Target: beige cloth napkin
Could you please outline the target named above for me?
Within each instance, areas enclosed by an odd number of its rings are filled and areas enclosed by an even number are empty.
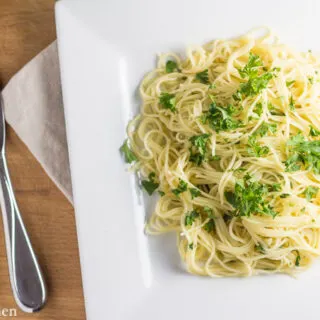
[[[72,201],[72,191],[69,164],[64,114],[60,82],[59,64],[56,41],[54,42],[26,65],[26,66],[13,77],[2,92],[2,96],[4,104],[6,120],[16,132],[20,138],[27,146],[51,178],[66,196],[71,203]]]

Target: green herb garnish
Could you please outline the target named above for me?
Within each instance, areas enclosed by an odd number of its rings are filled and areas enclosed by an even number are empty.
[[[141,185],[142,183],[143,188],[146,190],[149,195],[152,195],[155,190],[159,187],[159,183],[156,183],[154,180],[155,176],[155,172],[153,172],[148,175],[149,180],[142,180]]]
[[[290,80],[292,81],[286,81],[286,85],[288,88],[292,86],[296,81],[294,80]]]
[[[268,186],[251,180],[251,176],[247,175],[244,178],[237,181],[235,187],[234,192],[229,191],[225,192],[225,197],[230,204],[234,207],[233,216],[244,216],[248,217],[252,214],[260,214],[272,216],[274,218],[278,213],[274,211],[272,207],[268,203],[266,199],[268,193]]]
[[[197,218],[201,215],[195,210],[192,211],[188,214],[186,215],[185,220],[185,225],[188,226],[192,226],[192,225],[196,218]]]
[[[304,194],[306,199],[310,202],[312,198],[314,198],[317,194],[319,190],[319,188],[317,187],[312,186],[308,186],[304,191],[303,194]]]
[[[276,133],[277,129],[277,124],[273,123],[271,124],[264,122],[263,122],[260,127],[256,130],[255,135],[258,135],[262,137],[266,135],[269,132],[273,134]]]
[[[270,191],[281,191],[282,189],[281,184],[279,183],[274,183],[276,184],[272,184],[270,188],[269,187]]]
[[[293,96],[291,95],[289,103],[289,107],[291,111],[295,111],[295,101],[293,100]]]
[[[261,146],[257,143],[256,136],[253,135],[249,137],[248,142],[248,146],[247,150],[249,154],[250,155],[256,157],[261,157],[266,156],[269,152],[269,148],[266,146]]]
[[[255,249],[261,253],[263,253],[264,255],[265,251],[265,250],[261,243],[257,243],[259,244],[255,245]]]
[[[208,232],[212,232],[214,228],[215,224],[215,223],[213,219],[210,219],[204,226],[204,230],[206,230]]]
[[[203,208],[203,210],[208,216],[209,217],[213,217],[213,211],[210,207],[206,206]]]
[[[195,188],[189,188],[190,193],[192,198],[193,199],[197,197],[201,194],[199,189]]]
[[[161,93],[159,100],[159,104],[164,108],[166,109],[170,109],[173,112],[177,111],[176,110],[176,99],[174,94],[165,93]]]
[[[120,152],[124,155],[125,161],[127,163],[131,163],[138,160],[137,159],[136,155],[133,152],[128,145],[128,139],[126,139],[123,144],[120,148]]]
[[[212,102],[210,106],[208,111],[203,114],[202,119],[202,123],[208,123],[212,129],[213,129],[217,132],[222,131],[228,131],[233,130],[242,126],[242,123],[238,120],[233,117],[237,114],[237,111],[233,105],[229,105],[225,108],[216,104],[216,102]]]
[[[209,84],[209,80],[208,69],[205,70],[196,74],[195,78],[201,82],[201,83],[205,84]]]
[[[186,182],[181,179],[179,179],[179,183],[177,188],[176,189],[172,189],[172,191],[176,196],[180,196],[178,195],[184,192],[187,191],[187,182]]]
[[[263,66],[263,64],[259,56],[257,55],[255,55],[250,52],[248,62],[243,69],[238,69],[240,76],[243,78],[249,77],[250,78],[257,77],[259,69],[259,67]]]
[[[297,254],[295,262],[295,266],[298,266],[296,267],[300,266],[300,263],[301,257],[298,250],[297,252],[296,250]]]
[[[291,172],[296,171],[300,169],[302,165],[307,169],[311,169],[314,173],[319,174],[320,172],[320,140],[316,141],[311,141],[305,140],[304,136],[300,133],[299,133],[288,140],[287,145],[289,149],[290,153],[289,158],[285,161],[286,171]]]
[[[176,62],[171,60],[168,60],[166,63],[166,71],[167,73],[171,73],[175,71],[179,71],[178,66]]]
[[[238,70],[241,77],[247,79],[247,82],[240,84],[239,90],[232,97],[237,101],[243,100],[243,97],[250,97],[254,96],[258,94],[267,87],[270,80],[275,76],[275,72],[277,72],[281,69],[277,68],[273,68],[271,72],[266,72],[259,75],[260,67],[264,71],[268,71],[263,66],[262,62],[259,56],[250,53],[248,62],[246,66],[242,69]]]
[[[188,246],[190,250],[193,250],[194,246],[193,242],[192,244],[191,242]]]
[[[196,163],[197,165],[201,165],[202,161],[206,160],[205,159],[206,153],[207,152],[206,147],[208,140],[210,136],[209,134],[203,134],[201,135],[193,136],[188,140],[191,142],[192,146],[190,149],[190,161]]]
[[[280,195],[280,198],[286,198],[290,197],[290,194],[286,193],[284,193]]]
[[[311,125],[310,126],[310,130],[309,135],[315,137],[315,136],[319,136],[320,135],[320,131],[316,129]]]

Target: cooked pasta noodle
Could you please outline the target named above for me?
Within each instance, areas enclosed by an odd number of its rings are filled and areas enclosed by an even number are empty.
[[[142,185],[150,194],[158,190],[161,194],[146,228],[148,234],[161,234],[171,231],[176,232],[179,253],[188,271],[195,274],[215,277],[224,276],[249,276],[257,274],[278,272],[293,274],[309,267],[315,257],[320,256],[320,203],[318,189],[320,185],[320,98],[319,58],[310,52],[303,53],[295,51],[282,43],[267,28],[261,36],[256,30],[236,39],[212,41],[202,46],[189,47],[184,58],[174,53],[160,55],[156,69],[145,76],[140,87],[142,103],[140,114],[127,126],[128,142],[127,148],[136,162],[133,166],[143,177]]]

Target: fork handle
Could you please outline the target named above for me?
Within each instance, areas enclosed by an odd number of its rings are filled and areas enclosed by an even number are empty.
[[[43,306],[46,300],[46,286],[38,263],[21,216],[17,204],[11,183],[5,156],[3,153],[0,157],[0,202],[3,218],[9,272],[11,285],[14,297],[18,306],[25,312],[34,312],[40,310]]]

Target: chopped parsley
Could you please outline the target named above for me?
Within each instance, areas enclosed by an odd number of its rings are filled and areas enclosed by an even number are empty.
[[[190,149],[190,161],[196,163],[197,165],[201,165],[202,161],[206,160],[205,159],[206,153],[206,147],[210,134],[203,134],[201,135],[193,136],[188,140],[191,142],[192,146]]]
[[[269,152],[269,147],[265,146],[262,146],[258,144],[255,136],[253,135],[249,137],[248,142],[248,146],[247,150],[249,154],[250,155],[256,157],[261,157],[266,156]]]
[[[188,246],[190,250],[193,250],[194,246],[193,242],[192,244],[191,242]]]
[[[225,108],[219,105],[213,101],[210,105],[209,110],[202,115],[202,121],[204,124],[208,123],[212,129],[213,129],[217,132],[222,131],[228,131],[233,130],[242,126],[242,123],[238,120],[234,118],[234,117],[237,112],[234,106],[230,104]]]
[[[261,102],[260,102],[256,104],[253,111],[259,116],[261,116],[263,112],[263,106]]]
[[[176,110],[176,98],[174,94],[165,93],[161,93],[159,100],[159,104],[164,108],[166,109],[170,109],[173,112],[177,111]]]
[[[265,250],[261,243],[257,243],[259,244],[255,245],[255,249],[261,253],[263,253],[264,255],[265,251]]]
[[[295,262],[295,266],[298,266],[296,267],[300,266],[300,262],[301,258],[299,251],[297,251],[297,254]]]
[[[187,182],[183,181],[185,180],[179,179],[179,183],[177,188],[176,189],[172,189],[172,191],[176,196],[180,196],[178,195],[184,192],[187,191]]]
[[[155,176],[155,172],[151,172],[148,176],[148,179],[150,180],[142,180],[141,185],[142,183],[143,188],[146,190],[149,195],[152,195],[155,190],[159,187],[159,183],[156,183],[154,180]]]
[[[286,193],[284,193],[280,195],[280,198],[286,198],[290,197],[290,194]]]
[[[165,194],[166,193],[160,190],[158,192],[161,197],[163,197]]]
[[[185,220],[185,226],[192,226],[192,225],[196,218],[197,218],[201,215],[195,210],[192,211],[186,215]]]
[[[171,60],[168,60],[166,63],[166,73],[171,73],[177,71],[179,71],[178,66],[176,62]]]
[[[124,155],[125,161],[127,163],[131,163],[138,160],[136,156],[130,148],[128,144],[128,140],[126,139],[123,144],[120,148],[120,152]]]
[[[255,77],[258,75],[259,67],[263,66],[263,64],[259,56],[257,55],[252,54],[252,52],[250,52],[248,62],[243,69],[238,69],[239,73],[242,78],[251,77]]]
[[[199,196],[200,194],[200,190],[196,188],[189,188],[190,193],[192,198],[193,199]]]
[[[314,198],[317,194],[319,190],[319,188],[317,187],[312,186],[308,186],[304,191],[303,194],[304,194],[306,199],[310,202],[312,198]]]
[[[255,135],[258,135],[262,137],[264,136],[269,132],[273,134],[276,133],[277,129],[277,124],[275,123],[270,124],[265,122],[263,122],[260,127],[256,130]]]
[[[205,70],[196,74],[195,78],[201,82],[201,83],[205,84],[209,84],[209,80],[208,69]]]
[[[291,111],[295,111],[295,101],[293,99],[292,95],[291,95],[289,103],[289,107]]]
[[[237,181],[235,187],[234,192],[230,191],[225,191],[225,197],[228,202],[234,207],[233,216],[244,216],[248,217],[252,214],[259,214],[268,215],[274,218],[278,213],[274,211],[272,207],[268,203],[266,197],[268,194],[268,186],[255,181],[251,181],[251,177],[247,174],[244,178]]]
[[[241,100],[245,97],[250,97],[254,96],[258,94],[267,87],[270,80],[275,76],[275,72],[277,72],[281,69],[277,68],[273,68],[271,71],[273,72],[267,72],[259,74],[260,69],[266,71],[261,60],[259,56],[254,54],[250,53],[248,62],[243,69],[238,70],[240,75],[242,79],[247,79],[247,82],[240,84],[239,90],[232,96],[236,101]]]
[[[289,149],[290,153],[289,158],[285,161],[286,171],[289,172],[293,172],[301,169],[302,164],[306,169],[312,170],[315,174],[320,174],[320,140],[315,141],[311,141],[305,140],[304,136],[300,133],[287,140],[287,145]]]
[[[290,80],[292,81],[286,81],[286,85],[288,88],[292,86],[296,81],[294,80]]]
[[[221,160],[221,157],[217,155],[215,155],[209,158],[211,159],[209,160],[213,161],[217,161]]]
[[[254,96],[258,94],[263,90],[267,88],[268,85],[270,80],[274,77],[274,73],[266,72],[260,76],[249,78],[248,82],[244,83],[241,84],[240,87],[239,91],[241,95],[242,96],[247,97]]]
[[[311,136],[315,137],[320,135],[320,131],[316,129],[311,125],[310,124],[310,129],[309,136]]]
[[[214,220],[212,219],[210,219],[204,226],[204,230],[208,232],[212,232],[214,228],[215,224]]]
[[[282,189],[281,184],[279,183],[274,183],[276,184],[272,184],[269,189],[271,191],[281,191]]]
[[[209,217],[213,217],[213,211],[210,207],[206,206],[203,208],[203,210],[208,216]]]

